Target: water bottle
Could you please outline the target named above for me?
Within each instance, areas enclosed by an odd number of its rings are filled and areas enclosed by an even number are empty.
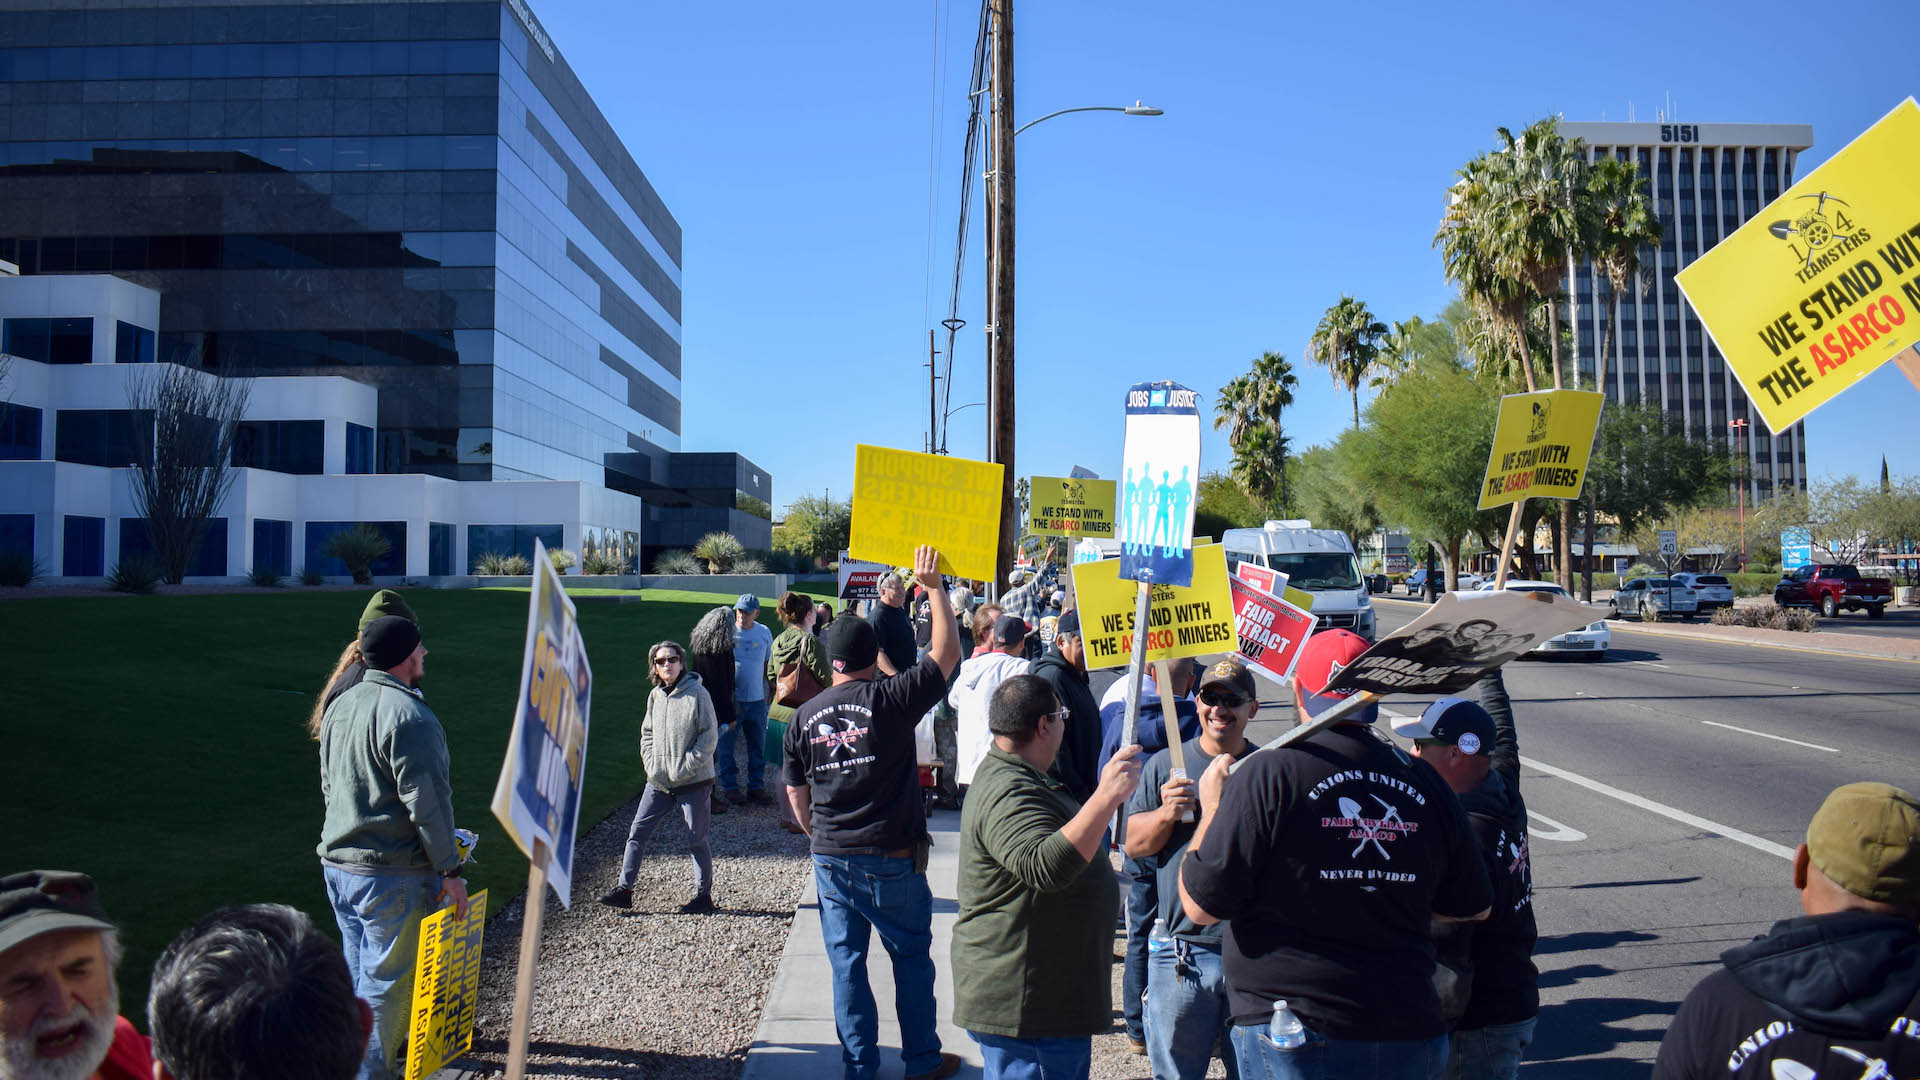
[[[1156,918],[1148,937],[1148,949],[1151,956],[1173,946],[1173,938],[1167,930],[1164,920]]]
[[[1301,1046],[1306,1042],[1306,1031],[1300,1020],[1289,1008],[1287,1000],[1275,1000],[1268,1035],[1270,1040],[1279,1048],[1289,1049]]]

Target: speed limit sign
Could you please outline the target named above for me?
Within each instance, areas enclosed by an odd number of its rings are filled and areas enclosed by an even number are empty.
[[[1677,532],[1673,530],[1659,530],[1660,555],[1667,557],[1673,557],[1678,555],[1677,540]]]

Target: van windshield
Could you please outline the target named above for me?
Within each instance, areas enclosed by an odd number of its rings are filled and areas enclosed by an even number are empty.
[[[1306,552],[1302,553],[1276,553],[1269,556],[1271,567],[1289,575],[1289,586],[1309,591],[1340,590],[1353,590],[1361,587],[1356,564],[1351,554],[1340,552]]]

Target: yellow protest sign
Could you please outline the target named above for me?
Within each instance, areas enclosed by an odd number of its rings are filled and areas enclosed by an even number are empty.
[[[1920,182],[1920,106],[1909,98],[1675,277],[1746,392],[1773,432],[1781,432],[1920,339]]]
[[[424,918],[421,924],[405,1075],[405,1080],[424,1080],[470,1048],[473,1036],[481,963],[482,942],[488,892],[484,889],[470,897],[466,919],[455,920],[453,907],[446,907]]]
[[[1477,509],[1484,510],[1532,497],[1574,499],[1581,492],[1604,395],[1591,391],[1551,390],[1504,396],[1500,401],[1497,427]]]
[[[1035,476],[1031,478],[1028,529],[1029,534],[1113,539],[1115,523],[1116,482],[1108,480]]]
[[[1003,466],[999,464],[857,444],[849,551],[855,558],[896,566],[912,566],[915,547],[932,544],[941,554],[940,570],[948,575],[985,580],[994,579],[1000,518]]]
[[[1222,545],[1213,544],[1193,548],[1194,569],[1192,586],[1153,585],[1149,612],[1146,660],[1152,661],[1234,651],[1238,646],[1233,599]],[[1073,577],[1088,669],[1122,667],[1130,663],[1139,582],[1119,577],[1119,559],[1074,564]]]

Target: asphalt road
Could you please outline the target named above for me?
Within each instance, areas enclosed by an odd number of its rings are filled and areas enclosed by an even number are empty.
[[[1537,1077],[1644,1077],[1672,1014],[1687,991],[1716,965],[1719,952],[1763,933],[1773,921],[1799,914],[1788,861],[1812,813],[1832,788],[1854,780],[1881,780],[1913,790],[1920,782],[1920,664],[1817,654],[1636,633],[1631,624],[1614,623],[1613,650],[1605,660],[1519,661],[1507,669],[1524,763],[1522,787],[1532,819],[1543,1014],[1522,1075]],[[1265,706],[1248,733],[1259,742],[1276,736],[1291,719],[1276,702]],[[1379,604],[1382,633],[1414,618],[1425,605],[1391,601]],[[1431,699],[1410,697],[1386,700],[1389,712],[1416,713]]]

